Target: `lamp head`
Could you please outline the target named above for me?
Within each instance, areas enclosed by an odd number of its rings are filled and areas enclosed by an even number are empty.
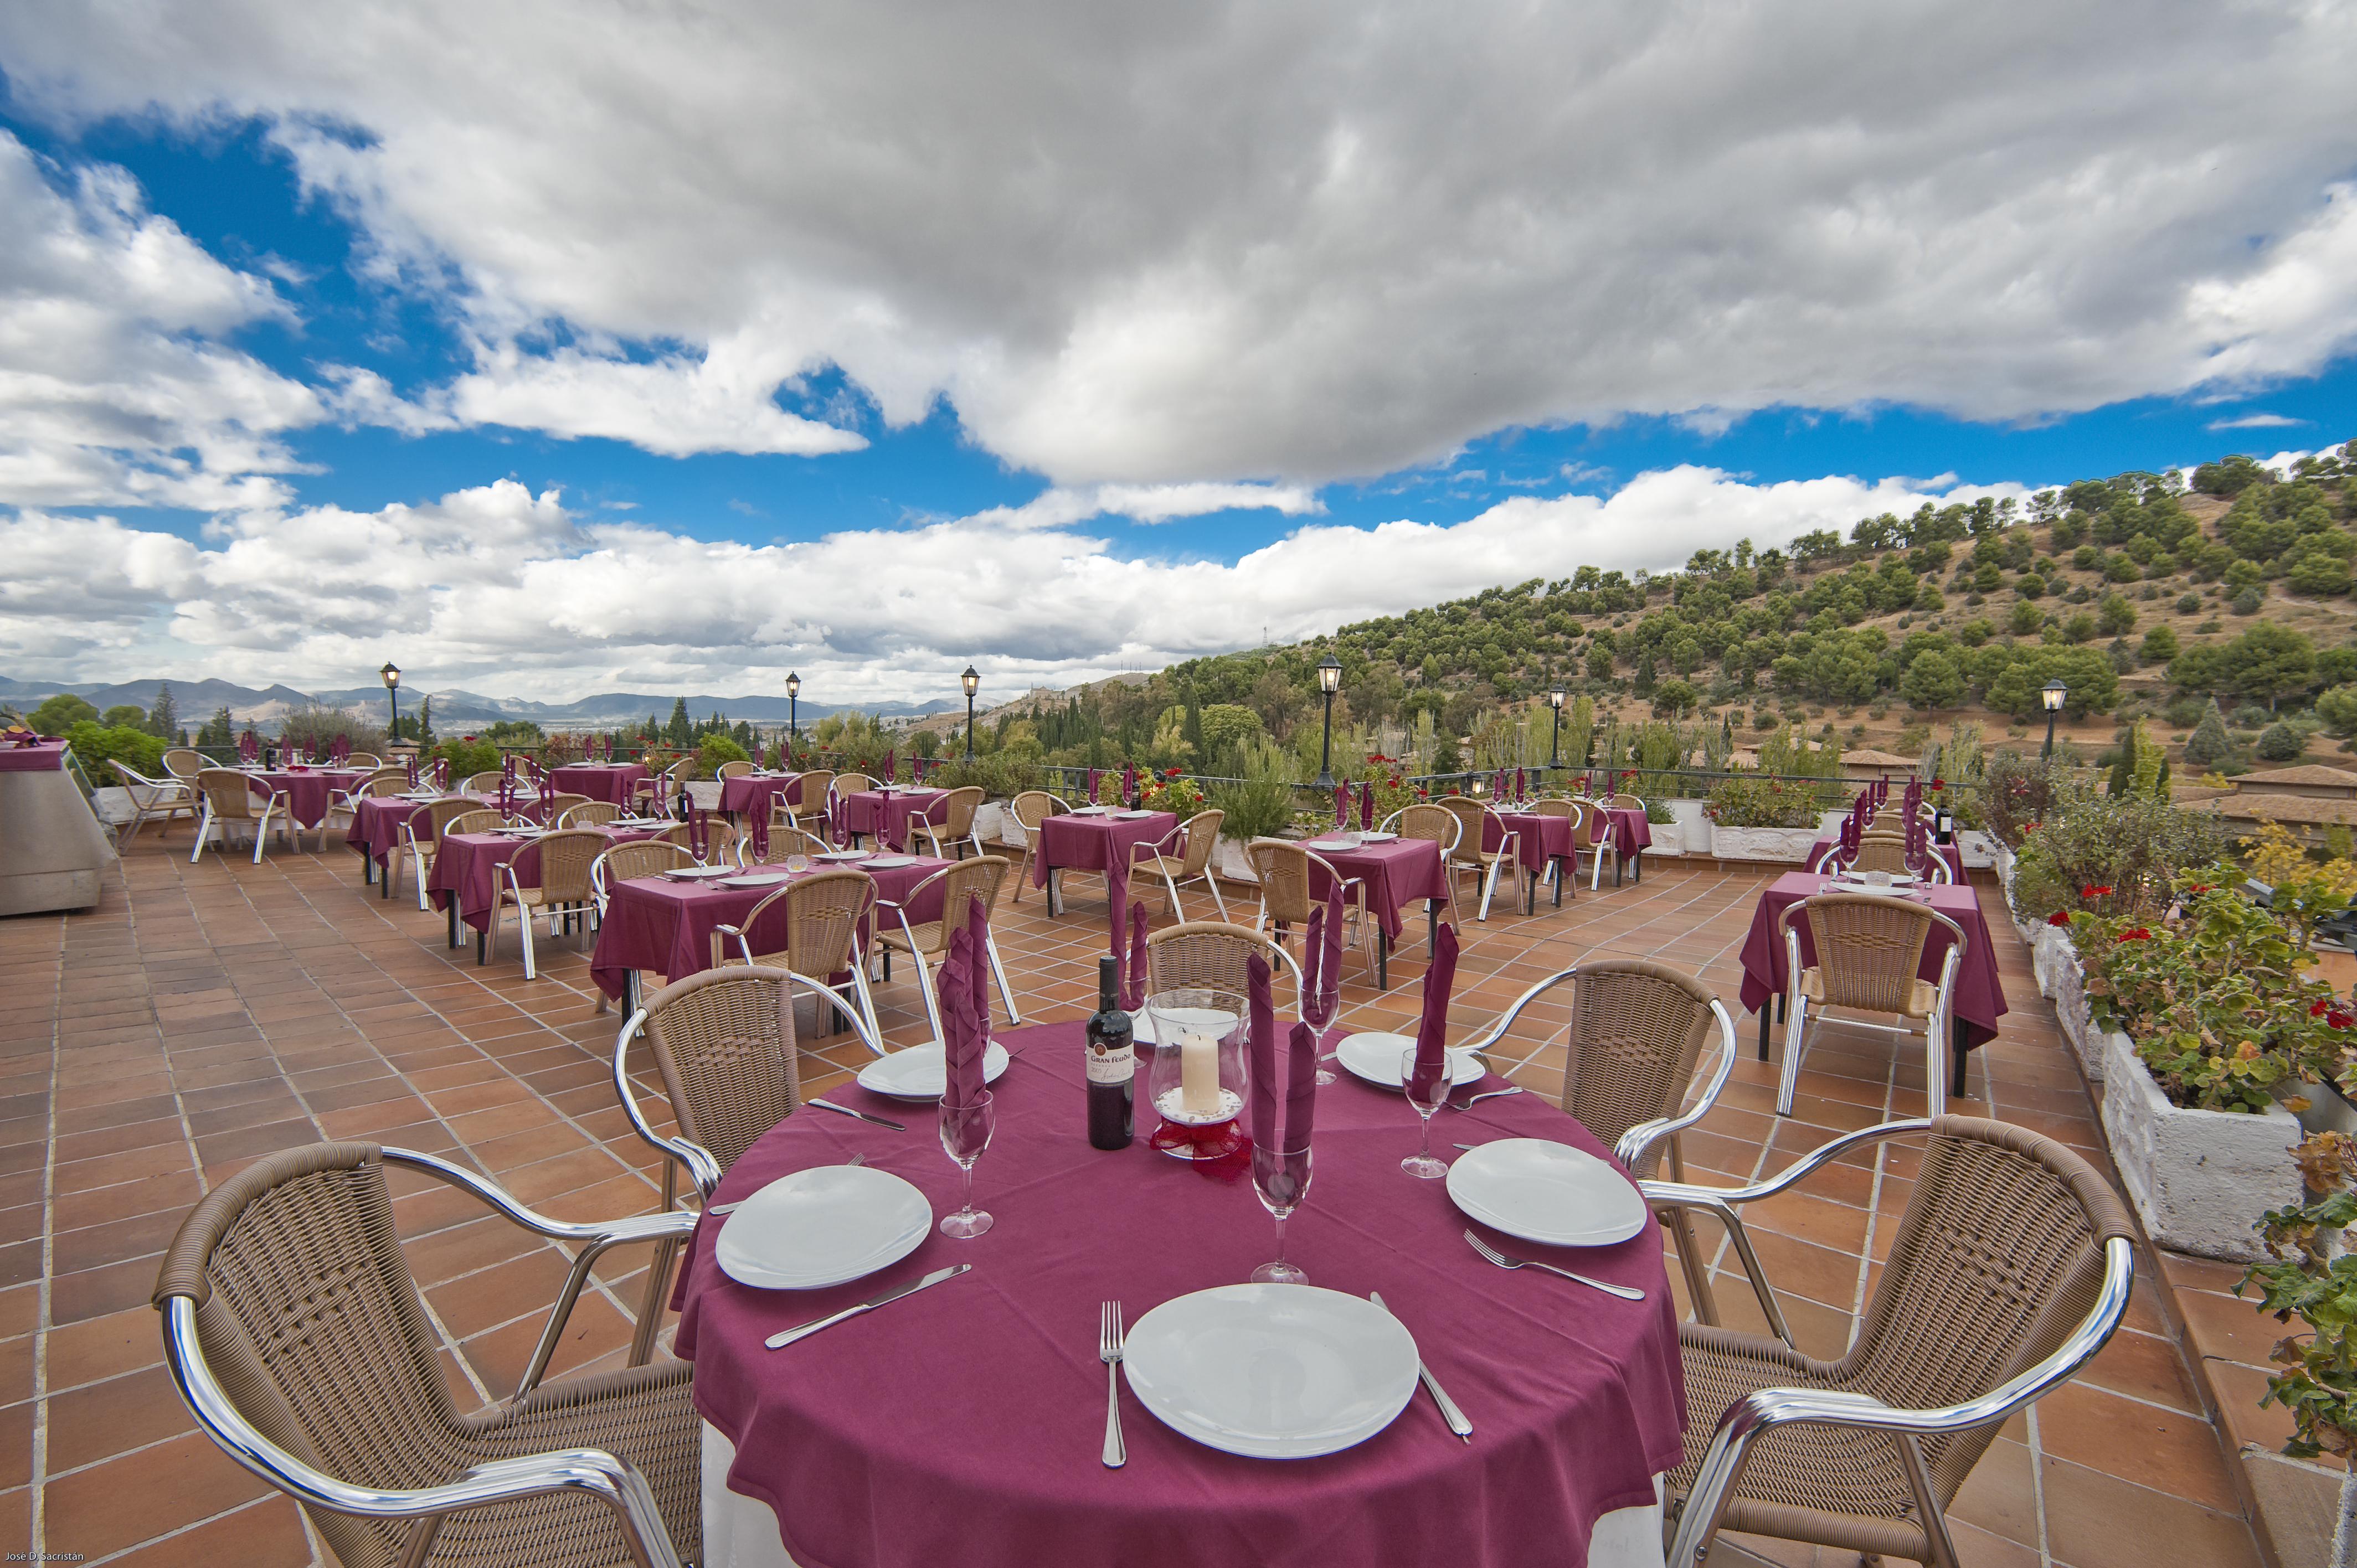
[[[2050,713],[2059,712],[2063,706],[2068,690],[2066,683],[2058,679],[2047,682],[2041,690],[2041,699],[2045,711]]]
[[[1342,668],[1335,658],[1330,654],[1316,667],[1318,681],[1321,693],[1330,695],[1339,690],[1341,679]]]
[[[1550,705],[1558,711],[1564,707],[1566,694],[1566,690],[1562,685],[1556,685],[1551,689],[1549,695]]]
[[[388,660],[379,671],[384,685],[389,689],[396,689],[399,685],[401,671],[393,661]]]
[[[800,683],[798,672],[789,674],[785,683],[790,697],[798,697]]]
[[[978,690],[980,677],[974,668],[969,665],[963,672],[960,678],[963,693],[969,698],[974,697]]]

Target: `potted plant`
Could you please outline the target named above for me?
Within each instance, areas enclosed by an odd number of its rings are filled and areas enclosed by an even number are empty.
[[[1711,823],[1711,853],[1719,860],[1804,862],[1820,835],[1821,809],[1815,787],[1774,778],[1727,779],[1714,788],[1703,812]]]
[[[2270,1359],[2284,1370],[2272,1375],[2260,1404],[2277,1404],[2291,1415],[2295,1433],[2282,1452],[2298,1459],[2330,1455],[2343,1466],[2330,1561],[2335,1568],[2357,1565],[2357,1257],[2342,1250],[2341,1236],[2357,1217],[2357,1196],[2350,1188],[2357,1175],[2357,1143],[2343,1133],[2323,1133],[2305,1140],[2291,1151],[2306,1192],[2305,1200],[2266,1212],[2258,1226],[2266,1252],[2236,1286],[2238,1294],[2257,1289],[2259,1309],[2287,1324],[2297,1317],[2305,1331],[2289,1335],[2276,1346]]]

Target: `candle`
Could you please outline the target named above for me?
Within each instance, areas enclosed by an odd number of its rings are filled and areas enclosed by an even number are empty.
[[[1221,1107],[1218,1058],[1218,1038],[1212,1034],[1198,1029],[1181,1029],[1178,1037],[1181,1080],[1180,1089],[1180,1113],[1207,1118],[1216,1116]]]

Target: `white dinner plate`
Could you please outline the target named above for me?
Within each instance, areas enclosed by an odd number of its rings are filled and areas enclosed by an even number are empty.
[[[1403,1055],[1416,1045],[1413,1035],[1382,1032],[1361,1032],[1346,1036],[1339,1045],[1337,1058],[1340,1065],[1356,1076],[1379,1086],[1398,1089],[1405,1087],[1401,1070]],[[1451,1088],[1480,1080],[1486,1070],[1476,1051],[1452,1048],[1448,1053],[1452,1073]]]
[[[1391,1314],[1359,1297],[1312,1286],[1246,1283],[1217,1287],[1166,1301],[1139,1318],[1125,1339],[1122,1366],[1131,1391],[1151,1413],[1178,1433],[1214,1449],[1252,1457],[1287,1459],[1311,1457],[1349,1448],[1383,1430],[1404,1409],[1418,1384],[1418,1354],[1413,1337]]]
[[[1115,815],[1123,820],[1139,820],[1150,817],[1155,814],[1152,811],[1141,809],[1119,811]]]
[[[939,1045],[930,1044],[894,1051],[868,1062],[856,1077],[860,1087],[888,1098],[910,1101],[940,1101],[946,1089],[943,1050]],[[1004,1047],[992,1041],[985,1051],[984,1069],[985,1084],[994,1082],[1006,1071],[1011,1057]]]
[[[916,857],[905,854],[893,854],[871,858],[867,863],[868,869],[884,869],[909,865],[916,863]]]
[[[785,873],[744,875],[726,877],[721,882],[722,886],[732,888],[747,889],[774,886],[788,882],[790,878]]]
[[[834,862],[845,862],[869,858],[873,852],[866,849],[845,849],[823,853],[813,858],[823,861]]]
[[[1631,1182],[1611,1163],[1568,1145],[1540,1139],[1519,1138],[1487,1143],[1460,1155],[1450,1166],[1447,1183],[1449,1197],[1466,1216],[1512,1236],[1546,1245],[1597,1246],[1615,1244],[1640,1234],[1651,1222],[1647,1205]]]
[[[1314,851],[1331,852],[1348,851],[1361,846],[1359,843],[1342,839],[1326,839],[1308,842],[1305,847]]]
[[[1156,1043],[1150,1012],[1142,1006],[1129,1014],[1133,1026],[1133,1044],[1137,1045],[1150,1045]]]
[[[933,1214],[923,1194],[905,1179],[870,1166],[829,1165],[798,1171],[759,1190],[726,1219],[716,1247],[716,1260],[731,1280],[763,1289],[813,1289],[848,1283],[888,1266],[912,1251],[930,1233]]]
[[[707,881],[732,877],[739,874],[732,868],[722,866],[691,866],[670,869],[659,874],[664,877],[678,881]]]
[[[1090,805],[1073,809],[1066,814],[1072,816],[1094,816],[1109,814],[1111,808],[1100,805]]]
[[[1400,836],[1397,832],[1380,831],[1367,831],[1361,834],[1361,843],[1380,843],[1396,842]]]

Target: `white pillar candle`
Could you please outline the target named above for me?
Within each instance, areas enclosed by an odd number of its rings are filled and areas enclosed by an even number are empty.
[[[1217,1036],[1199,1029],[1182,1029],[1178,1036],[1180,1062],[1180,1109],[1183,1115],[1209,1117],[1216,1115],[1220,1107]]]

